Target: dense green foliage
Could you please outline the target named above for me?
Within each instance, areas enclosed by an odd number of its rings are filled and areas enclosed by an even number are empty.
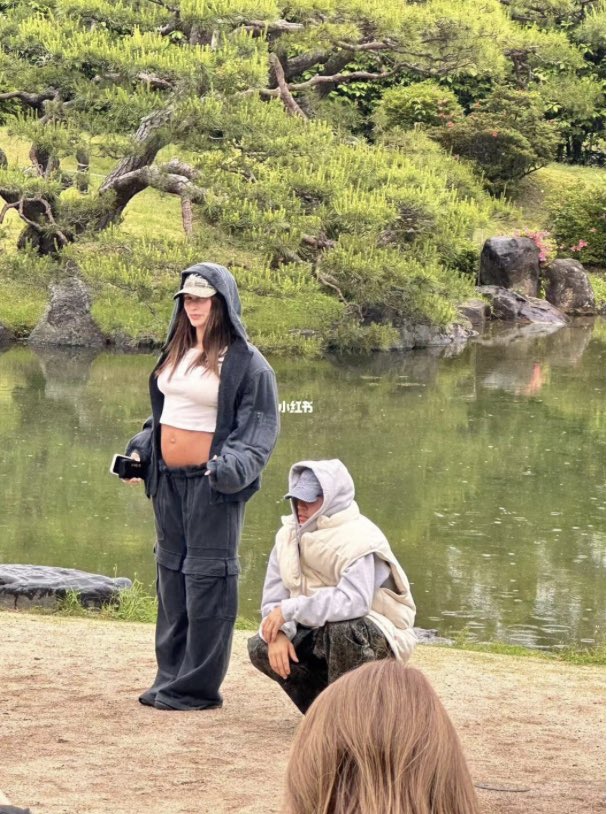
[[[344,0],[219,0],[211,5],[200,0],[109,2],[105,0],[10,0],[0,21],[0,119],[13,139],[0,142],[8,160],[0,162],[0,197],[4,199],[2,243],[41,256],[22,275],[12,259],[0,262],[0,286],[9,292],[31,284],[32,298],[12,324],[24,332],[38,308],[37,294],[69,257],[96,288],[96,315],[107,334],[158,339],[157,315],[177,269],[204,256],[231,265],[261,318],[269,346],[288,350],[304,340],[312,353],[326,347],[390,347],[403,323],[417,321],[445,324],[456,319],[455,303],[470,291],[465,276],[481,233],[506,211],[483,193],[479,179],[458,159],[467,157],[496,190],[547,162],[557,149],[566,115],[577,140],[597,131],[600,3],[577,0],[553,0],[548,18],[526,20],[524,7],[487,0],[480,13],[473,0],[415,2]],[[175,219],[147,210],[135,235],[123,232],[138,199],[151,189],[165,196],[153,202],[182,218],[183,234],[173,234]],[[554,89],[562,79],[567,92],[555,97]],[[10,146],[30,144],[15,158]],[[452,156],[431,143],[428,135],[446,146]]]
[[[558,244],[560,256],[575,256],[584,264],[602,267],[605,265],[605,185],[598,180],[594,183],[588,183],[569,188],[549,198],[547,204],[552,233]]]
[[[464,113],[453,91],[433,81],[429,80],[406,86],[395,86],[386,90],[377,106],[374,117],[379,130],[391,129],[398,126],[406,130],[412,128],[417,124],[436,126],[451,124]]]

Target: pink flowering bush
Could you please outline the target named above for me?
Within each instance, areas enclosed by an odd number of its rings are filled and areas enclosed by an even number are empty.
[[[535,230],[528,229],[524,230],[517,230],[514,234],[518,237],[526,237],[532,240],[538,249],[539,253],[539,262],[543,264],[551,262],[557,255],[557,246],[549,231],[543,230]]]
[[[580,239],[577,244],[578,245],[572,246],[570,247],[570,251],[575,252],[579,252],[581,251],[588,246],[588,242],[584,240]]]

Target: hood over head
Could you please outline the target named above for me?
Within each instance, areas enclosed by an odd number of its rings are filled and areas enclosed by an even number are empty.
[[[224,298],[227,305],[228,315],[235,334],[243,340],[247,341],[247,334],[240,317],[241,313],[241,306],[239,294],[236,282],[232,274],[223,266],[214,263],[204,262],[189,267],[182,271],[179,291],[183,290],[187,277],[191,274],[199,275],[206,280],[213,289]],[[172,337],[175,327],[176,320],[179,313],[183,308],[183,296],[176,296],[176,302],[169,326],[165,343],[165,348]]]
[[[338,459],[314,461],[305,460],[295,463],[291,468],[289,474],[289,490],[285,497],[289,498],[293,493],[297,494],[297,486],[304,470],[310,470],[321,485],[324,500],[319,510],[303,524],[299,528],[299,533],[312,530],[315,526],[317,518],[322,515],[329,517],[348,508],[352,504],[355,494],[354,483],[345,465]],[[292,510],[297,523],[297,517],[293,501],[291,498]]]

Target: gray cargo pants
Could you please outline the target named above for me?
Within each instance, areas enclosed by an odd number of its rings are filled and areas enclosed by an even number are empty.
[[[309,628],[298,625],[293,642],[299,661],[290,663],[291,672],[287,679],[283,679],[270,668],[267,643],[258,635],[248,639],[248,650],[252,664],[263,673],[277,682],[304,715],[317,696],[331,683],[345,673],[367,662],[391,657],[393,653],[384,635],[370,619],[362,617],[338,622],[329,622],[319,628]]]
[[[238,567],[237,551],[245,508],[242,502],[212,503],[209,479],[204,476],[205,466],[170,469],[161,463],[157,494],[153,498],[157,536],[156,548],[158,612],[155,641],[158,670],[152,687],[141,695],[139,701],[146,705],[180,710],[203,709],[221,706],[222,698],[219,689],[227,671],[238,602]]]

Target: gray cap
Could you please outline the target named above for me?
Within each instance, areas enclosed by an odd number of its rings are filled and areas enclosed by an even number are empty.
[[[198,274],[192,273],[187,276],[183,286],[174,296],[175,298],[182,294],[188,294],[196,297],[207,298],[211,297],[217,293],[217,291],[205,278]]]
[[[315,501],[319,497],[323,495],[323,491],[319,480],[311,469],[305,468],[295,476],[296,480],[289,493],[285,495],[285,499],[295,499],[310,503]]]

